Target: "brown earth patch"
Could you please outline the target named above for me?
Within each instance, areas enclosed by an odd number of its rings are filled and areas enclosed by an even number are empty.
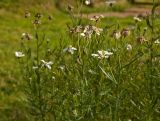
[[[130,8],[126,10],[123,12],[106,12],[102,13],[104,12],[98,13],[93,13],[85,14],[81,14],[81,17],[88,18],[90,18],[97,15],[103,15],[105,17],[119,17],[120,18],[131,17],[139,15],[144,15],[152,13],[151,12],[151,8],[147,8],[137,7],[133,7],[131,8]],[[158,14],[160,14],[160,9],[157,9],[156,12]]]

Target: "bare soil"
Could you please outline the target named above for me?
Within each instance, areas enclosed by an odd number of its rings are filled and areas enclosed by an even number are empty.
[[[102,13],[104,12],[98,13],[94,13],[84,14],[80,15],[85,18],[90,18],[96,15],[103,15],[105,17],[119,17],[120,18],[131,17],[139,15],[144,15],[152,13],[151,12],[151,6],[150,8],[138,7],[133,7],[128,9],[127,9],[123,12],[106,12]],[[156,10],[157,14],[160,14],[160,9],[158,9]]]

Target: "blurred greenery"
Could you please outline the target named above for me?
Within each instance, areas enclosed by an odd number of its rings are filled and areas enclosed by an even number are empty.
[[[20,72],[18,64],[13,52],[17,51],[20,44],[21,38],[22,33],[26,32],[30,32],[30,33],[34,32],[29,28],[33,28],[32,22],[30,19],[29,21],[24,18],[24,14],[25,10],[29,10],[32,14],[39,12],[43,14],[45,20],[49,15],[53,16],[53,20],[48,24],[47,23],[47,18],[43,23],[41,23],[45,25],[43,29],[44,31],[47,30],[47,37],[51,40],[53,45],[51,46],[56,46],[57,42],[66,34],[67,30],[67,24],[70,24],[71,22],[69,15],[64,12],[61,11],[55,7],[55,1],[53,0],[0,0],[0,56],[0,60],[1,58],[0,67],[0,121],[25,121],[27,120],[27,116],[25,112],[26,110],[26,105],[22,102],[26,100],[25,99],[23,92],[24,85],[23,84],[21,72]],[[109,18],[105,18],[102,23],[102,25],[108,25],[112,24],[117,21],[117,18],[113,18],[111,17]],[[92,9],[85,7],[84,6],[83,12],[99,12],[104,10],[105,8],[103,7]],[[128,18],[122,19],[118,19],[121,23],[126,24],[131,24],[131,22],[132,18]],[[123,6],[121,7],[116,7],[112,10],[117,11],[122,11],[124,10]],[[66,8],[63,8],[63,11],[66,11]],[[106,9],[106,11],[111,11],[108,9]]]

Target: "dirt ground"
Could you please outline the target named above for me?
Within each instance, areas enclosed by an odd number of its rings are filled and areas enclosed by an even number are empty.
[[[102,13],[104,12],[98,13],[92,13],[86,14],[82,14],[82,17],[87,18],[94,17],[92,16],[99,15],[103,15],[105,17],[119,17],[120,18],[131,17],[129,16],[133,17],[131,16],[144,15],[152,13],[151,12],[151,7],[146,7],[148,8],[142,7],[134,7],[127,9],[123,12],[106,12]],[[157,14],[160,14],[160,10],[159,7],[156,11]]]

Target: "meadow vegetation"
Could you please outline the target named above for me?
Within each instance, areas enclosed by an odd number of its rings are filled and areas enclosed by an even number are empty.
[[[102,8],[89,8],[81,4],[80,2],[67,4],[60,4],[58,9],[56,1],[47,0],[47,2],[42,0],[30,1],[16,0],[18,1],[8,0],[2,0],[0,3],[0,19],[1,23],[0,30],[1,39],[0,40],[0,55],[1,59],[0,74],[0,121],[89,121],[160,121],[160,107],[160,39],[159,32],[160,18],[156,11],[158,4],[154,3],[150,14],[146,14],[142,16],[130,17],[121,19],[112,17],[104,18],[103,15],[95,16],[89,19],[76,16],[82,12],[103,11]],[[112,8],[106,8],[105,11],[119,11],[118,4]],[[66,5],[66,7],[60,7]]]

